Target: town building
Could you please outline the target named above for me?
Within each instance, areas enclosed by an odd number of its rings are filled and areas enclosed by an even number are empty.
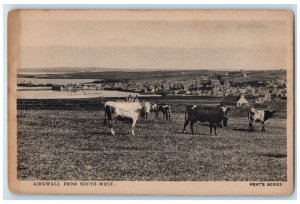
[[[230,94],[226,96],[225,96],[223,100],[220,103],[220,105],[234,106],[239,107],[246,105],[250,104],[249,103],[245,98],[245,95],[244,94],[238,95],[234,95]]]

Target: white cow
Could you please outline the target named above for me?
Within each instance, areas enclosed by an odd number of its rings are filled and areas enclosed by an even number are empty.
[[[273,111],[269,110],[259,110],[254,108],[250,108],[248,112],[248,116],[249,124],[250,131],[253,131],[253,123],[256,122],[261,122],[262,126],[262,132],[265,132],[265,122],[269,120],[269,118],[271,118],[276,111],[274,109]]]
[[[140,103],[138,102],[129,103],[125,102],[117,102],[109,101],[105,103],[105,124],[106,122],[106,117],[107,117],[110,130],[111,130],[112,135],[115,135],[115,132],[112,127],[112,120],[118,116],[126,118],[132,119],[132,135],[134,135],[134,128],[136,123],[138,119],[141,114],[146,114],[150,113],[150,107],[151,107],[149,102]]]

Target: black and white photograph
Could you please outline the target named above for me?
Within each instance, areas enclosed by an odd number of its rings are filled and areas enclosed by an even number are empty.
[[[287,195],[293,192],[293,110],[293,65],[293,14],[286,10],[103,10],[16,10],[9,13],[8,29],[9,97],[9,168],[10,190],[21,193],[121,194],[168,195]]]

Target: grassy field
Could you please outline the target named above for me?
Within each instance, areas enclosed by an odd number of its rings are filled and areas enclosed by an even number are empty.
[[[26,110],[18,109],[18,178],[26,180],[123,180],[188,181],[286,181],[287,177],[286,152],[286,130],[285,119],[274,118],[267,124],[265,133],[260,132],[260,124],[255,125],[256,131],[249,133],[246,117],[231,117],[226,128],[218,128],[218,136],[210,136],[208,125],[197,123],[194,127],[195,135],[191,134],[188,126],[186,135],[181,133],[184,121],[184,113],[172,114],[172,121],[155,120],[153,115],[146,121],[139,120],[135,130],[136,136],[130,135],[130,123],[115,121],[116,138],[111,135],[108,127],[103,125],[104,112],[92,110]]]

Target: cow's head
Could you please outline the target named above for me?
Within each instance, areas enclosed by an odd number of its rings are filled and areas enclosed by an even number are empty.
[[[220,107],[223,113],[223,123],[224,127],[227,127],[228,117],[227,116],[227,112],[230,111],[230,108],[226,107]]]
[[[277,111],[275,110],[266,110],[265,113],[265,117],[269,118],[273,116],[273,114]]]
[[[190,111],[196,108],[198,106],[196,105],[187,105],[186,108],[187,111]]]
[[[151,106],[150,102],[146,102],[142,104],[142,108],[144,112],[145,110],[145,113],[150,113],[151,107]]]

